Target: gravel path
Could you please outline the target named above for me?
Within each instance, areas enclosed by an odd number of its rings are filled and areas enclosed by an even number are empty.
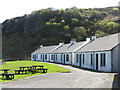
[[[113,86],[113,81],[115,73],[100,73],[88,71],[76,68],[70,66],[57,64],[58,65],[66,68],[71,70],[73,72],[69,73],[57,73],[43,74],[35,76],[29,77],[6,83],[3,83],[2,86],[4,88],[112,88]]]

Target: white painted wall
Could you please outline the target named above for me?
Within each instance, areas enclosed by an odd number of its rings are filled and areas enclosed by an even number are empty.
[[[94,53],[99,55],[99,59],[98,60],[99,64],[98,63],[99,67],[98,65],[98,70],[101,71],[111,72],[111,51],[105,51],[101,52],[96,52]],[[101,59],[100,55],[101,53],[105,53],[106,55],[106,65],[104,66],[99,65],[102,64],[101,63]],[[95,62],[96,64],[96,61]]]
[[[81,59],[82,63],[82,67],[89,68],[89,69],[93,69],[93,63],[91,66],[91,53],[93,56],[93,52],[87,52],[87,53],[83,53],[81,54],[82,56],[82,61]],[[84,54],[84,65],[83,62],[83,54]]]
[[[96,70],[96,54],[98,54],[98,70],[101,71],[111,72],[111,51],[104,51],[100,52],[89,52],[75,53],[74,58],[74,65],[79,66],[80,66],[80,61],[78,58],[78,64],[76,60],[76,55],[79,54],[77,55],[81,54],[81,67],[92,69]],[[106,65],[105,66],[101,66],[101,59],[100,55],[101,53],[105,53],[106,55]],[[93,62],[91,66],[91,53],[93,55],[92,62]],[[83,53],[84,55],[84,64],[83,61]]]
[[[57,54],[57,63],[62,63],[61,54]]]

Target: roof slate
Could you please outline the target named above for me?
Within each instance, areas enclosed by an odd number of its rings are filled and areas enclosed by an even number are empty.
[[[110,50],[119,44],[120,44],[120,38],[119,40],[120,33],[116,33],[118,34],[114,34],[102,37],[98,38],[93,41],[90,42],[82,48],[76,51],[79,52],[83,52],[96,51],[105,51]]]
[[[65,53],[72,52],[79,47],[85,43],[85,41],[81,42],[79,42],[72,44],[65,44],[53,52],[54,53]]]
[[[41,53],[45,54],[46,53],[50,53],[53,49],[57,47],[59,45],[56,45],[52,46],[43,46],[43,47],[38,49],[33,52],[33,54],[37,54]]]

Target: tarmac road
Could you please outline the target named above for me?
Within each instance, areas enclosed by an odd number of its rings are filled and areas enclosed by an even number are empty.
[[[2,88],[111,88],[113,87],[113,82],[115,73],[101,73],[89,71],[80,69],[73,67],[70,66],[57,64],[58,65],[59,65],[66,68],[71,70],[73,72],[69,73],[57,73],[43,74],[35,76],[29,77],[6,83],[4,83],[2,84]],[[114,86],[115,88],[116,86],[116,85]]]

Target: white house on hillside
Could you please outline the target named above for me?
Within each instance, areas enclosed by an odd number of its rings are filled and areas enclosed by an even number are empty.
[[[65,64],[74,64],[74,52],[82,47],[90,41],[90,38],[87,38],[86,41],[80,42],[76,42],[76,39],[72,39],[69,44],[65,44],[54,51],[53,51],[51,55],[52,55],[52,57],[56,56],[55,57],[57,58],[50,58],[52,59],[49,61],[53,62]]]
[[[36,61],[49,61],[50,55],[49,55],[51,51],[57,47],[57,45],[51,46],[42,46],[41,44],[40,48],[39,48],[32,53],[31,56],[31,60]]]
[[[120,33],[116,33],[118,34],[114,34],[102,37],[95,39],[90,42],[85,46],[77,51],[75,55],[76,55],[75,62],[78,63],[78,67],[79,66],[92,69],[101,71],[114,72],[118,72],[118,63],[120,63],[120,59],[118,57],[120,56],[119,54],[120,50],[117,48],[120,48],[120,42],[118,38],[118,37],[120,34]]]
[[[75,39],[71,40],[69,44],[59,43],[59,45],[47,46],[42,46],[36,50],[31,54],[31,60],[40,61],[46,61],[65,64],[69,64],[77,66],[91,69],[100,71],[113,72],[120,72],[120,69],[118,68],[120,64],[120,43],[119,36],[120,38],[120,33],[116,33],[118,34],[114,34],[98,38],[97,38],[94,36],[92,36],[91,40],[90,38],[86,38],[86,41],[78,42],[77,43]]]

